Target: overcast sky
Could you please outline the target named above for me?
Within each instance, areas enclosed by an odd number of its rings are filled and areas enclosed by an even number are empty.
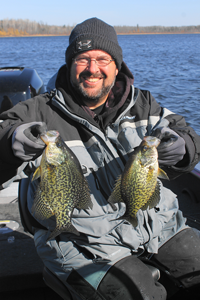
[[[149,26],[155,25],[168,26],[177,26],[200,25],[200,0],[169,0],[165,1],[159,0],[105,0],[98,1],[64,0],[34,0],[30,1],[24,0],[0,0],[0,20],[8,18],[9,19],[26,19],[50,25],[60,25],[58,26],[68,25],[72,26],[83,21],[88,18],[97,17],[110,24],[110,25]]]

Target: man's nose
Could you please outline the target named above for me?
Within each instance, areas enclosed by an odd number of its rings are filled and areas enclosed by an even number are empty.
[[[88,71],[90,71],[92,73],[96,73],[99,69],[99,68],[96,63],[96,60],[95,59],[91,59],[89,63],[88,61],[88,66],[87,67]]]

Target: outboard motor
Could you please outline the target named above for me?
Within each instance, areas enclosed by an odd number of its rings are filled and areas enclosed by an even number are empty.
[[[24,101],[37,95],[45,92],[45,88],[42,80],[38,74],[36,70],[30,68],[18,67],[4,67],[0,69],[0,113],[9,109],[15,105],[19,102]]]

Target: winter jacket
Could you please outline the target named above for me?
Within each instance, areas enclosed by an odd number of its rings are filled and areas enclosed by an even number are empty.
[[[182,214],[178,209],[178,202],[175,195],[161,184],[161,199],[156,210],[152,209],[144,211],[139,210],[137,216],[140,224],[134,229],[128,222],[116,219],[125,213],[125,203],[116,204],[117,211],[107,202],[108,198],[112,191],[117,178],[122,172],[130,154],[140,143],[145,135],[150,135],[157,127],[168,126],[184,138],[186,145],[186,154],[179,167],[173,166],[165,170],[171,179],[192,170],[199,160],[200,156],[200,137],[186,123],[183,117],[173,113],[159,105],[149,91],[143,91],[133,86],[133,77],[124,63],[117,77],[116,83],[101,113],[97,115],[79,102],[79,97],[71,88],[66,76],[67,71],[64,65],[58,73],[55,90],[20,103],[0,116],[1,121],[0,126],[0,162],[1,168],[0,183],[7,181],[23,169],[22,161],[13,155],[11,147],[12,132],[21,124],[36,121],[46,122],[48,130],[58,130],[63,139],[79,159],[84,174],[89,184],[93,205],[93,209],[83,210],[74,209],[72,223],[81,234],[79,237],[69,233],[63,233],[59,236],[59,240],[51,240],[46,243],[49,232],[55,228],[55,217],[40,222],[47,230],[35,229],[35,242],[37,250],[44,263],[65,282],[73,267],[91,284],[96,288],[106,272],[115,262],[124,257],[143,249],[151,253],[157,253],[159,247],[175,234],[186,226]],[[37,181],[30,183],[28,194],[28,206],[30,210],[33,202]],[[30,174],[38,164],[37,161],[27,164],[23,172]]]

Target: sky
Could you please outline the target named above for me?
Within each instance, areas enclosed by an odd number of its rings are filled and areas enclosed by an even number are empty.
[[[68,0],[34,0],[30,1],[24,0],[0,0],[0,20],[5,19],[27,19],[41,23],[61,26],[66,25],[74,26],[74,25],[92,17],[96,17],[101,19],[111,25],[142,26],[179,26],[200,25],[200,0],[169,0],[165,1],[159,0],[109,0],[94,1]]]

